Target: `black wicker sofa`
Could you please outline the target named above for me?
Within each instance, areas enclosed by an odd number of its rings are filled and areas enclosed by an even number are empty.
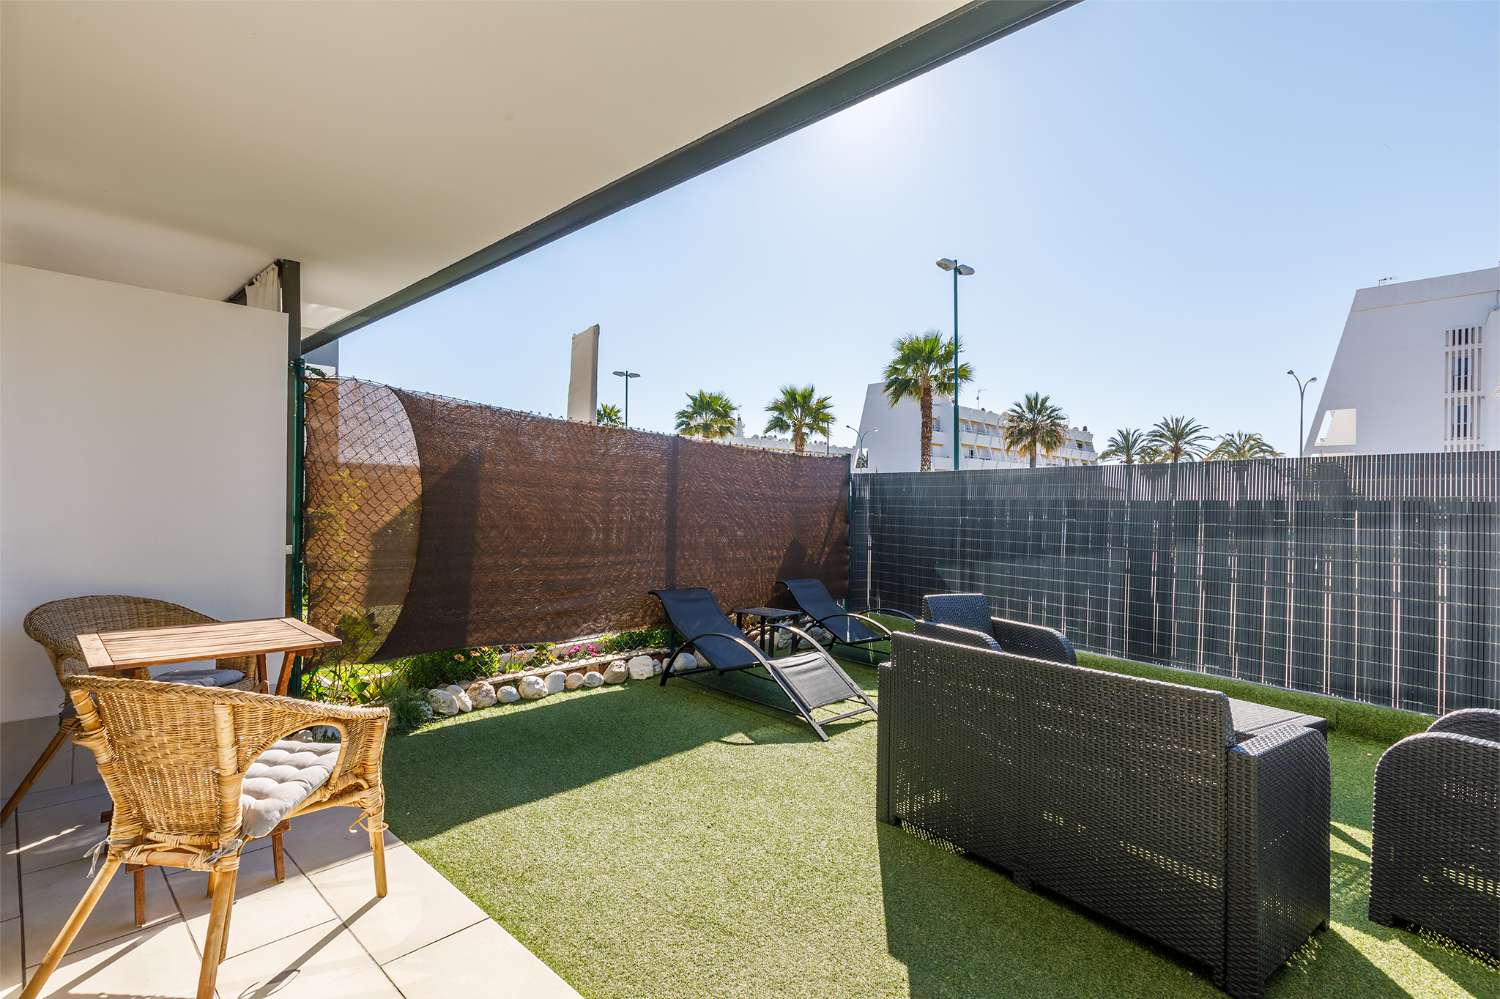
[[[1207,967],[1215,984],[1236,997],[1259,997],[1269,976],[1329,917],[1330,767],[1323,735],[1303,726],[1283,725],[1236,744],[1227,698],[1221,693],[1040,660],[909,633],[896,634],[891,661],[880,668],[877,807],[880,820],[920,828],[1012,873],[1018,884],[1045,888],[1132,929]]]

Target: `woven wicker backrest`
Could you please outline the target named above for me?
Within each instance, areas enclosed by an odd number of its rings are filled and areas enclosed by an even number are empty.
[[[930,594],[923,597],[923,618],[937,623],[946,624],[991,634],[991,613],[986,596],[980,593],[951,593],[947,594]]]
[[[26,634],[47,649],[60,682],[65,675],[85,673],[87,669],[76,635],[104,631],[211,623],[214,618],[180,605],[156,599],[125,595],[92,595],[50,601],[35,608],[26,615],[23,625]]]
[[[214,849],[239,833],[241,776],[252,761],[280,738],[313,723],[326,722],[327,706],[240,690],[95,676],[69,676],[62,681],[78,711],[82,731],[76,740],[95,752],[99,769],[116,807],[111,842],[138,842],[143,839]],[[340,770],[350,761],[340,760]]]

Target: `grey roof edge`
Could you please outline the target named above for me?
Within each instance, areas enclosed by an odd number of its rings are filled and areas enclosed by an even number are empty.
[[[983,0],[968,3],[875,51],[713,131],[501,239],[388,296],[355,311],[301,341],[304,355],[374,322],[574,232],[923,73],[1083,0]]]

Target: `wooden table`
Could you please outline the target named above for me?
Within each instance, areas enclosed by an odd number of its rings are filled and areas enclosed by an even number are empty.
[[[255,657],[261,691],[266,689],[267,655],[277,653],[295,654],[338,646],[341,640],[299,620],[289,617],[81,634],[77,636],[90,671],[119,674],[140,679],[149,679],[148,667],[226,658]],[[278,680],[277,693],[285,696],[291,670],[286,662]]]

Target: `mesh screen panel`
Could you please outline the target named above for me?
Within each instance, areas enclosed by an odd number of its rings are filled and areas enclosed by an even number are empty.
[[[854,484],[851,587],[856,600],[918,613],[924,593],[973,590],[987,594],[996,614],[1059,628],[1082,650],[1438,714],[1463,707],[1500,707],[1500,452],[1475,452],[1183,464],[857,475]]]
[[[481,644],[525,644],[658,623],[661,609],[646,591],[663,586],[706,586],[729,607],[767,603],[778,575],[815,576],[842,595],[848,579],[847,460],[736,447],[560,420],[348,379],[311,380],[307,391],[307,562],[311,622],[346,638],[346,653],[371,660]]]

